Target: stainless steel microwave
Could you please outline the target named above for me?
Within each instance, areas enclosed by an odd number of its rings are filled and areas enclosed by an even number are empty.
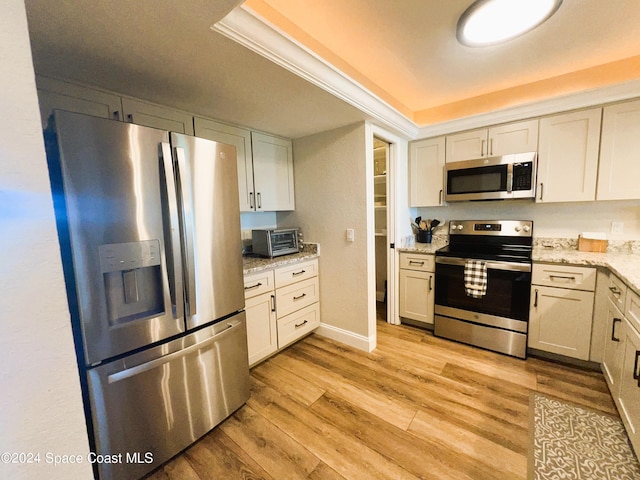
[[[537,159],[537,152],[528,152],[466,161],[449,163],[445,165],[445,200],[449,202],[453,201],[486,200],[526,198],[535,198]]]
[[[274,257],[294,253],[298,253],[298,228],[292,228],[290,229],[256,229],[252,230],[252,250],[254,254],[267,257]]]

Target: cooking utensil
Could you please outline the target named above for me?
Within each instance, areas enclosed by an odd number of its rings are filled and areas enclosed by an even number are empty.
[[[432,231],[435,227],[437,227],[441,222],[439,220],[435,219],[430,222],[430,227]]]
[[[427,223],[423,220],[421,220],[420,224],[420,228],[421,230],[425,230],[429,229],[427,227]]]

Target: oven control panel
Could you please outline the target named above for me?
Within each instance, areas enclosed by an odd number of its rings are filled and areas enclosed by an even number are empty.
[[[449,233],[456,235],[477,235],[518,236],[531,237],[533,232],[533,221],[497,220],[482,221],[468,220],[451,220],[449,226]]]

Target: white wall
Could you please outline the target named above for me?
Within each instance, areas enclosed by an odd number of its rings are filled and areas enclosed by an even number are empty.
[[[602,232],[607,234],[607,238],[613,240],[640,240],[640,201],[622,201],[574,202],[547,204],[537,204],[531,201],[518,200],[516,201],[496,201],[452,203],[448,206],[442,207],[412,209],[416,214],[426,218],[437,218],[442,221],[469,219],[514,219],[534,221],[534,237],[576,238],[582,232]],[[624,233],[620,235],[611,233],[611,221],[624,221]]]
[[[368,284],[366,176],[365,124],[358,124],[294,140],[294,172],[296,191],[296,210],[292,212],[282,212],[278,214],[278,226],[298,226],[302,229],[305,241],[319,243],[321,248],[320,268],[321,320],[323,324],[321,332],[346,343],[366,349],[371,335],[375,340],[375,332],[371,332],[368,323]],[[355,241],[351,243],[346,241],[346,228],[355,229]]]
[[[4,0],[0,9],[0,171],[0,269],[0,389],[2,397],[0,413],[0,452],[40,453],[40,463],[24,465],[0,461],[0,478],[29,479],[57,478],[92,479],[92,469],[85,459],[89,449],[58,245],[46,163],[24,5],[23,0]],[[46,453],[84,455],[83,464],[54,466],[46,462]]]

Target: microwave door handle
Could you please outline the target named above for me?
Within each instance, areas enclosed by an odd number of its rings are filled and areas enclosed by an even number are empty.
[[[177,196],[176,198],[175,178],[174,175],[170,144],[163,142],[161,145],[161,158],[165,179],[165,184],[167,199],[167,208],[169,216],[169,228],[165,235],[165,249],[168,249],[170,255],[165,255],[166,258],[171,258],[171,262],[167,261],[167,271],[169,282],[170,295],[175,311],[174,318],[182,318],[184,314],[183,287],[183,278],[181,256]]]
[[[513,165],[514,164],[510,163],[507,166],[507,176],[506,181],[507,193],[512,193],[513,189]]]
[[[182,202],[182,220],[184,244],[184,259],[183,268],[185,272],[186,282],[186,315],[191,316],[196,315],[196,292],[195,273],[194,250],[194,217],[191,175],[189,165],[186,159],[184,149],[180,147],[176,147],[175,152],[178,170],[179,186],[180,194]]]

